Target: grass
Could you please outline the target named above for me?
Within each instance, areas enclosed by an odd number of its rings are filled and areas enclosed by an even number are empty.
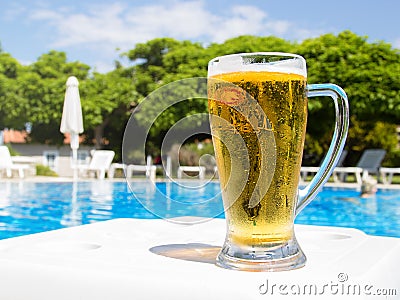
[[[393,177],[392,184],[400,184],[400,175],[394,175]]]
[[[58,174],[52,170],[47,166],[41,165],[36,165],[36,175],[39,176],[43,176],[58,177]]]

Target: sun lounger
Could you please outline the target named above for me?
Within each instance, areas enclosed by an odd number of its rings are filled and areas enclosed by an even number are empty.
[[[391,184],[393,179],[393,175],[396,174],[400,174],[400,168],[394,168],[382,167],[379,169],[380,177],[381,179],[384,184]]]
[[[335,168],[334,173],[333,171],[335,181],[340,182],[345,182],[345,177],[349,174],[354,174],[356,177],[356,181],[361,186],[363,178],[367,178],[369,174],[377,174],[379,177],[379,170],[381,163],[384,158],[386,151],[382,149],[366,149],[363,153],[360,159],[355,167],[339,167]]]
[[[97,176],[97,178],[101,179],[105,178],[105,174],[109,169],[111,165],[113,159],[115,155],[115,152],[110,150],[97,150],[93,152],[92,160],[91,158],[89,165],[81,165],[73,166],[73,168],[77,168],[78,169],[80,173],[87,173],[94,172]]]
[[[127,166],[126,175],[127,178],[131,178],[134,172],[145,172],[146,178],[147,178],[153,181],[156,179],[156,166],[152,165],[135,165],[131,164]]]
[[[190,173],[194,172],[198,173],[199,179],[204,179],[205,175],[206,168],[203,166],[180,166],[179,168],[178,166],[177,175],[178,179],[181,179],[183,175],[184,172],[190,172]]]
[[[170,178],[172,173],[172,164],[171,157],[168,155],[163,155],[160,160],[158,164],[155,164],[156,168],[160,170],[162,170],[163,173],[165,178]]]
[[[108,171],[108,178],[110,179],[114,178],[115,172],[115,170],[119,169],[123,171],[125,173],[127,169],[127,165],[122,163],[112,163]]]
[[[305,182],[307,179],[307,177],[310,173],[313,174],[317,173],[319,171],[320,167],[313,167],[303,166],[301,167],[301,171],[300,178],[302,182]],[[347,150],[343,150],[337,164],[338,167],[342,166],[347,155]]]
[[[24,178],[24,171],[28,169],[30,167],[27,165],[13,163],[9,150],[7,146],[0,146],[0,171],[5,170],[6,172],[7,177],[11,177],[12,175],[12,171],[17,170],[20,178]]]
[[[147,178],[153,181],[157,180],[156,179],[156,176],[157,166],[153,165],[153,161],[151,156],[149,154],[146,159],[146,163],[145,165],[141,164],[131,164],[125,165],[125,175],[127,179],[131,178],[134,174],[135,173],[144,173],[146,177]]]

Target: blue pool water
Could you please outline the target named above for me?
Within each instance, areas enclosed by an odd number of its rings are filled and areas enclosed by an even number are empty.
[[[209,183],[204,186],[198,186],[198,183],[186,183],[182,186],[170,183],[159,183],[155,186],[145,182],[136,182],[132,184],[132,192],[125,182],[111,182],[106,180],[71,183],[0,182],[0,239],[40,232],[117,218],[141,218],[146,219],[175,217],[188,215],[195,216],[224,218],[219,183]],[[400,190],[379,190],[376,197],[361,199],[358,191],[348,189],[326,188],[296,217],[296,223],[303,224],[323,225],[358,228],[369,234],[387,236],[400,237]]]

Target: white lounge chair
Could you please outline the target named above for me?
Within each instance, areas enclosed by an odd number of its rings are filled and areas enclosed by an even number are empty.
[[[362,184],[362,179],[367,178],[369,174],[377,174],[379,177],[379,170],[381,163],[385,156],[387,150],[381,149],[366,149],[363,153],[360,159],[355,167],[339,167],[335,168],[334,172],[334,177],[336,181],[344,182],[347,174],[355,174],[357,183],[360,185]]]
[[[379,169],[380,177],[381,179],[384,184],[391,184],[393,179],[393,175],[396,174],[400,174],[400,168],[398,167],[382,167]]]
[[[125,173],[127,169],[127,165],[122,163],[112,163],[108,171],[108,178],[110,179],[114,178],[115,172],[115,170],[119,169],[123,171]]]
[[[95,150],[91,159],[89,165],[78,165],[72,168],[77,168],[81,174],[87,172],[85,173],[95,172],[97,178],[101,179],[105,178],[106,171],[107,172],[108,172],[115,154],[115,152],[110,150]]]
[[[300,178],[302,182],[305,182],[307,178],[307,177],[310,173],[313,174],[317,173],[319,171],[320,167],[315,167],[303,166],[301,167],[301,171]],[[340,168],[343,164],[348,152],[346,151],[348,150],[343,150],[339,159],[336,166]],[[336,182],[336,179],[335,180]]]
[[[130,178],[132,177],[134,172],[144,172],[147,178],[153,181],[155,181],[156,177],[156,166],[152,165],[135,165],[131,164],[127,166],[126,173],[126,178]]]
[[[163,173],[165,178],[170,178],[172,173],[172,164],[171,157],[168,155],[164,155],[161,157],[161,161],[159,163],[154,165],[158,170],[162,170]]]
[[[144,173],[146,177],[147,178],[153,181],[157,180],[156,179],[156,171],[157,167],[156,166],[152,164],[152,158],[149,154],[146,159],[146,165],[133,164],[125,165],[125,174],[127,179],[132,177],[134,172],[135,173]]]
[[[7,177],[11,177],[12,175],[12,171],[17,170],[20,178],[24,178],[24,171],[28,169],[29,167],[28,165],[18,164],[13,163],[9,150],[7,146],[0,146],[0,171],[5,170],[6,172]]]
[[[177,175],[178,179],[181,179],[183,175],[183,173],[190,172],[190,173],[194,172],[198,173],[198,175],[199,179],[203,180],[205,177],[206,168],[203,166],[179,166],[177,171]]]

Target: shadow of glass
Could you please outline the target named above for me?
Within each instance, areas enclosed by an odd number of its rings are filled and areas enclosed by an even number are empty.
[[[156,246],[149,249],[149,251],[155,254],[160,255],[171,258],[184,260],[196,262],[214,264],[221,247],[213,246],[208,244],[196,243],[189,243],[187,244],[172,244]]]

